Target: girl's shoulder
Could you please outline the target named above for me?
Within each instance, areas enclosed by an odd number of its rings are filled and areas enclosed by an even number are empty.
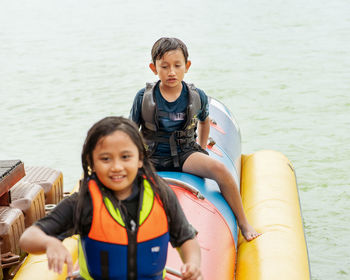
[[[65,198],[46,216],[36,222],[35,221],[35,225],[42,229],[46,234],[53,236],[59,236],[68,230],[72,229],[74,226],[73,222],[74,218],[74,214],[78,196],[77,193],[75,193]]]

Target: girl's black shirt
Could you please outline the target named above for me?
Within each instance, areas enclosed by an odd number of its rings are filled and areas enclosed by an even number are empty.
[[[49,214],[34,224],[50,236],[54,236],[61,240],[74,234],[75,214],[75,210],[77,203],[78,193],[74,193],[60,202]],[[187,220],[175,194],[170,187],[166,188],[168,193],[168,200],[167,205],[163,205],[167,214],[169,227],[170,241],[173,247],[179,247],[186,241],[192,239],[196,236],[197,232]],[[125,200],[119,201],[107,190],[102,188],[102,193],[108,197],[114,205],[118,204],[119,208],[123,211],[128,225],[130,220],[131,219],[136,220],[139,201],[139,194],[138,187],[134,187],[132,195]],[[83,236],[89,233],[92,221],[92,204],[91,197],[89,196],[82,213],[84,223],[81,230]]]

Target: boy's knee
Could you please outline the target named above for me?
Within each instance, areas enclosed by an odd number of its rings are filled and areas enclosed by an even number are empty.
[[[222,175],[227,173],[228,171],[225,165],[222,163],[218,161],[215,161],[213,165],[212,166],[212,170],[214,173],[220,175],[218,176],[222,176]]]

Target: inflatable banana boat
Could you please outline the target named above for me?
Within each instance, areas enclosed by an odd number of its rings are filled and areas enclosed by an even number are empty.
[[[307,249],[304,233],[297,186],[295,174],[293,166],[283,154],[273,151],[260,151],[250,155],[241,155],[241,137],[239,128],[234,118],[228,109],[216,99],[210,98],[210,110],[211,127],[210,136],[211,142],[208,146],[209,155],[225,164],[241,187],[241,192],[244,209],[250,223],[262,235],[250,242],[245,241],[238,229],[236,219],[227,203],[223,198],[215,181],[198,177],[190,174],[175,172],[160,172],[159,174],[166,180],[177,196],[189,221],[198,231],[198,240],[201,248],[202,258],[202,272],[205,280],[269,280],[310,279],[310,273]],[[66,273],[58,275],[48,270],[45,255],[29,255],[15,275],[14,279],[66,279]],[[169,246],[166,279],[171,280],[181,279],[179,272],[182,262],[175,249]],[[77,261],[77,242],[76,237],[65,239],[64,243],[72,255],[73,261]]]

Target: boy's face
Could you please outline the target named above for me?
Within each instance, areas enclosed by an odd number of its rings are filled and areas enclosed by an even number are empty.
[[[165,53],[161,59],[156,60],[156,64],[150,63],[150,69],[158,76],[161,81],[161,85],[166,88],[167,87],[171,88],[182,87],[181,83],[191,64],[190,61],[185,62],[185,58],[182,51],[179,49],[173,50]]]

